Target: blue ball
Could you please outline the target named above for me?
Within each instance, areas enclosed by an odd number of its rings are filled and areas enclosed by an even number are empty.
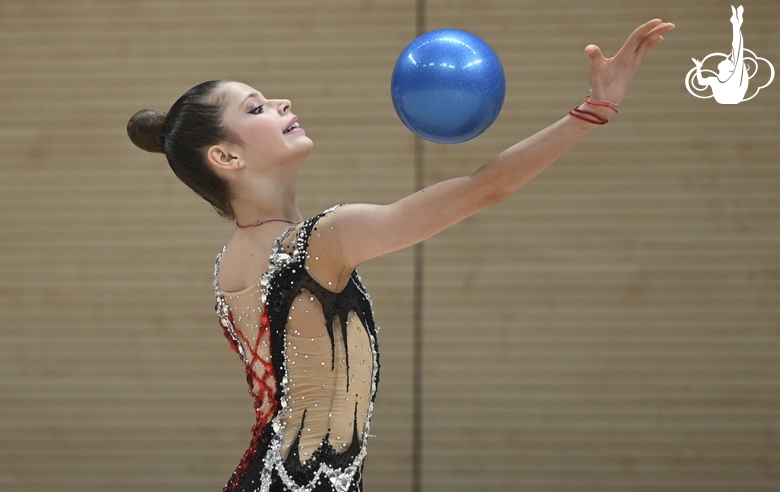
[[[467,141],[483,133],[497,118],[504,102],[506,84],[502,65],[494,51],[481,39],[469,33],[458,30],[437,30],[422,35],[412,42],[401,54],[396,63],[391,79],[391,93],[394,106],[402,122],[413,132],[424,139],[441,144],[452,144]]]

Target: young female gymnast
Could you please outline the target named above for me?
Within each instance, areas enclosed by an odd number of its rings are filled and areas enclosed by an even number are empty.
[[[354,268],[364,261],[415,244],[512,194],[593,129],[613,116],[643,56],[675,26],[656,19],[637,27],[615,57],[606,60],[596,45],[589,45],[591,96],[559,121],[501,153],[471,175],[437,183],[389,205],[353,204],[335,207],[305,221],[296,205],[296,175],[313,146],[286,100],[272,100],[247,85],[230,81],[213,81],[200,84],[183,95],[166,114],[151,110],[140,110],[127,124],[131,141],[144,150],[164,153],[177,176],[216,208],[220,214],[237,222],[235,233],[216,260],[214,283],[219,321],[232,347],[243,360],[257,416],[250,446],[224,489],[230,491],[354,492],[362,490],[362,471],[379,370],[376,331],[369,299]]]

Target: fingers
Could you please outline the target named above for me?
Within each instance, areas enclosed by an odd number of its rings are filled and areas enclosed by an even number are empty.
[[[653,19],[637,27],[632,33],[618,52],[615,58],[620,58],[629,57],[633,58],[637,56],[640,59],[646,54],[648,50],[663,40],[663,34],[670,31],[675,28],[674,24],[663,21],[659,19]],[[593,58],[594,54],[590,52],[591,47],[598,49],[595,45],[589,45],[585,50]],[[601,55],[600,49],[597,54]]]
[[[645,34],[637,46],[636,51],[640,58],[644,56],[649,50],[663,40],[663,35],[675,28],[675,25],[671,23],[661,23]]]
[[[631,51],[635,51],[641,43],[643,39],[663,22],[659,19],[653,19],[636,28],[629,37],[623,47]]]

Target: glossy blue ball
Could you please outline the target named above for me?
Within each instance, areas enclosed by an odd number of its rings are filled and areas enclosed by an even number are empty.
[[[481,134],[496,120],[502,107],[505,95],[505,77],[502,65],[494,51],[481,39],[469,33],[458,30],[437,30],[422,35],[412,42],[401,54],[397,61],[392,75],[391,93],[394,106],[402,122],[413,132],[424,139],[438,143],[449,144],[464,142]]]

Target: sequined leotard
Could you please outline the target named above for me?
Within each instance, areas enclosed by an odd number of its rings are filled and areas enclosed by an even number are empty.
[[[337,212],[335,208],[288,229],[275,242],[267,270],[256,284],[240,292],[223,292],[219,286],[218,277],[222,253],[216,258],[214,282],[218,316],[226,337],[245,364],[249,391],[255,400],[256,421],[250,446],[225,487],[225,491],[353,492],[362,490],[362,471],[379,371],[376,330],[369,298],[357,274],[343,259]]]

